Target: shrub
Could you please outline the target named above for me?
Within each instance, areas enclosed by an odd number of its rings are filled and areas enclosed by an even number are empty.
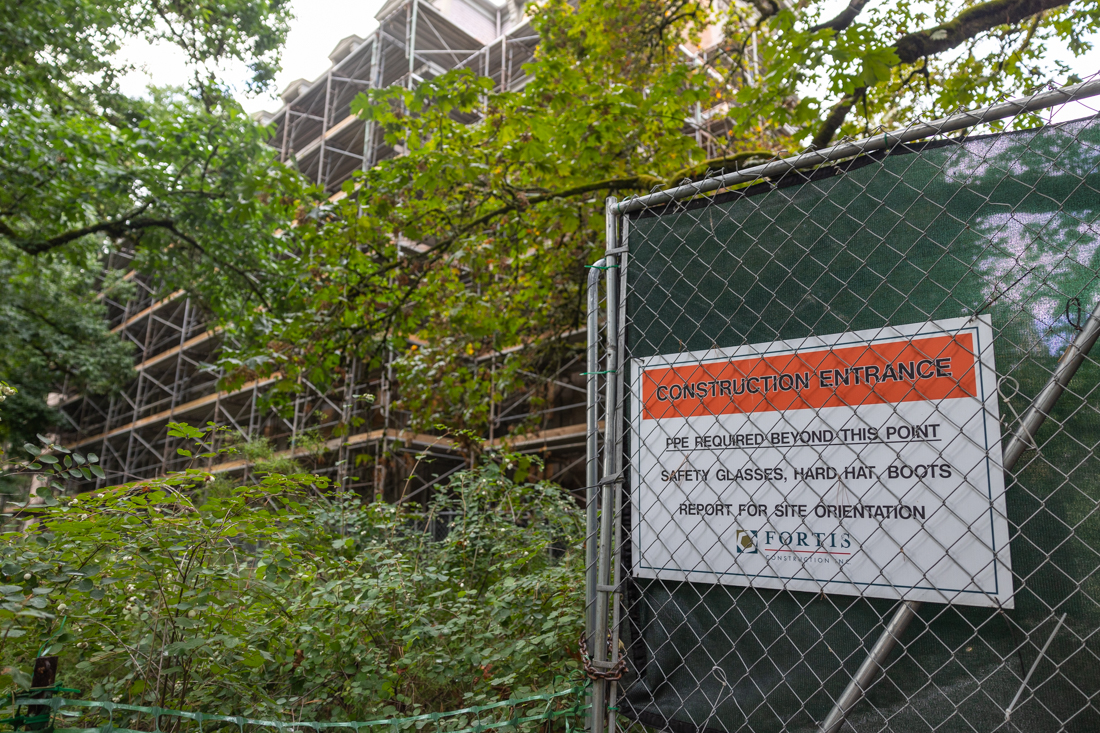
[[[367,720],[388,715],[443,711],[565,685],[558,677],[572,674],[576,665],[570,651],[582,623],[583,530],[579,511],[560,486],[508,477],[512,456],[460,473],[425,507],[361,503],[357,497],[329,492],[330,503],[305,500],[307,491],[329,489],[327,480],[307,474],[268,474],[258,484],[217,491],[204,490],[214,477],[196,469],[29,508],[36,518],[29,528],[0,535],[0,579],[4,596],[0,635],[0,664],[9,684],[28,684],[26,673],[37,651],[61,655],[59,680],[96,698],[181,709],[311,720]]]

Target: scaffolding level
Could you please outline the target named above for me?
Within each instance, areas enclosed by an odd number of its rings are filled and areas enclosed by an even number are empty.
[[[316,80],[296,79],[282,92],[283,108],[273,114],[261,113],[258,120],[276,126],[272,142],[279,150],[281,161],[296,164],[304,176],[335,192],[355,172],[397,153],[369,123],[350,113],[350,102],[367,88],[409,87],[457,68],[466,68],[481,76],[493,79],[495,89],[519,89],[527,80],[522,66],[533,59],[537,38],[519,7],[508,1],[498,5],[488,0],[439,0],[433,3],[420,0],[387,2],[378,15],[379,27],[365,39],[352,35],[342,40],[329,56],[332,66]]]

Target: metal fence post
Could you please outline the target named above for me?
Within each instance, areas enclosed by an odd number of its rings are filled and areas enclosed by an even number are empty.
[[[588,649],[596,648],[596,597],[598,550],[598,504],[600,493],[598,488],[599,474],[599,349],[599,284],[605,260],[601,258],[590,267],[587,280],[587,370],[586,379],[587,395],[586,418],[586,478],[585,591],[585,633]],[[589,709],[587,717],[589,731],[592,727],[597,712],[594,706]]]
[[[624,387],[626,352],[626,302],[624,297],[617,297],[618,316],[617,320],[618,330],[612,335],[609,330],[609,339],[614,338],[617,343],[619,369],[608,377],[617,383],[616,391],[619,400],[612,414],[616,429],[613,443],[607,447],[613,454],[613,476],[625,476],[624,455],[624,401],[626,392]],[[610,664],[613,669],[619,662],[620,624],[621,619],[622,595],[623,500],[624,488],[621,481],[614,483],[613,576],[611,586],[612,612]],[[618,285],[624,293],[627,287],[627,280],[629,219],[616,217],[617,229],[609,232],[615,251],[619,252]],[[619,682],[614,680],[609,683],[608,702],[608,733],[615,733],[618,701]]]
[[[586,433],[586,595],[586,633],[589,650],[595,647],[596,601],[598,508],[599,493],[597,485],[599,478],[599,439],[598,435],[599,411],[598,396],[599,346],[599,283],[605,260],[601,258],[590,266],[587,281],[587,365],[586,384],[587,388]]]
[[[617,457],[611,448],[615,443],[618,426],[614,418],[618,405],[618,380],[614,378],[619,368],[618,339],[619,328],[618,287],[618,262],[615,255],[607,255],[605,259],[607,317],[606,321],[607,343],[604,439],[604,476],[600,482],[600,523],[596,595],[595,643],[591,650],[594,667],[608,669],[607,639],[611,592],[612,588],[610,584],[614,518],[614,499],[619,483],[616,474]],[[608,684],[606,680],[599,680],[594,684],[592,727],[593,733],[601,733],[605,730]],[[607,200],[607,246],[609,251],[614,251],[616,224],[616,216],[612,210],[617,199],[610,196]]]

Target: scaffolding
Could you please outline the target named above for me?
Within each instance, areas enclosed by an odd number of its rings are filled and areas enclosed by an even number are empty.
[[[130,268],[130,254],[113,253],[106,269],[124,271],[138,292],[127,303],[106,299],[112,329],[135,348],[135,378],[118,394],[107,397],[60,393],[54,401],[64,417],[58,441],[66,446],[99,455],[106,478],[72,487],[78,492],[148,478],[187,467],[192,460],[177,453],[184,443],[168,435],[169,422],[225,426],[237,440],[267,439],[278,456],[295,459],[305,467],[363,495],[396,502],[425,500],[433,487],[467,464],[467,455],[448,437],[410,431],[410,415],[398,409],[391,363],[369,370],[353,360],[336,389],[328,392],[301,378],[288,405],[277,411],[263,398],[279,381],[278,376],[248,381],[232,390],[218,389],[223,373],[214,364],[226,338],[199,304],[181,290],[164,295],[157,283]],[[357,171],[399,154],[370,123],[351,113],[350,104],[364,90],[398,85],[409,88],[452,69],[467,68],[493,81],[495,90],[520,90],[529,80],[523,65],[533,60],[538,40],[519,3],[500,0],[392,0],[377,14],[378,28],[366,38],[349,35],[330,54],[331,67],[317,79],[292,81],[281,94],[284,106],[276,112],[256,115],[258,122],[273,126],[270,142],[282,160],[335,195]],[[546,466],[541,475],[576,491],[584,487],[585,389],[582,354],[587,332],[583,329],[564,338],[566,358],[530,376],[530,389],[492,404],[487,449],[507,444],[512,451],[540,454]],[[696,109],[695,119],[685,120],[685,130],[713,154],[722,116]],[[242,457],[208,463],[206,470],[246,477],[255,465]],[[504,354],[472,356],[478,367],[492,370]],[[681,45],[686,60],[697,62],[706,58]]]
[[[390,364],[371,370],[353,360],[336,389],[328,392],[301,378],[292,399],[278,411],[263,399],[279,377],[250,380],[232,390],[218,389],[223,373],[214,363],[227,337],[197,302],[181,290],[164,295],[158,283],[130,268],[131,254],[112,253],[105,269],[125,271],[137,294],[124,303],[105,298],[112,330],[135,347],[135,378],[114,396],[67,394],[64,387],[53,402],[64,417],[59,439],[66,446],[99,455],[106,478],[72,487],[81,491],[149,478],[189,466],[192,460],[176,452],[185,443],[168,435],[169,422],[229,427],[217,441],[267,439],[278,457],[294,458],[305,467],[361,494],[395,502],[425,500],[433,487],[468,464],[466,455],[447,437],[409,431],[409,415],[398,409]],[[281,159],[333,193],[357,171],[398,154],[369,123],[351,113],[351,101],[363,90],[397,85],[409,87],[455,68],[466,68],[493,80],[495,90],[519,90],[528,80],[522,66],[533,59],[537,40],[519,5],[484,0],[393,0],[380,10],[377,29],[366,38],[347,36],[330,54],[331,67],[316,80],[294,80],[281,94],[285,105],[274,114],[262,113],[257,120],[274,128],[270,141]],[[511,450],[542,455],[546,465],[543,475],[577,489],[583,485],[584,387],[578,360],[543,375],[532,375],[532,389],[496,404],[487,447],[500,447],[511,423],[539,419],[539,430],[508,439]],[[255,464],[233,455],[204,465],[212,472],[247,476]],[[501,355],[489,354],[474,358],[480,368],[492,369]],[[533,392],[540,392],[539,410],[531,411]],[[585,336],[583,332],[570,336],[579,345]]]
[[[367,169],[382,159],[398,154],[371,123],[351,114],[350,103],[365,89],[398,86],[409,88],[453,69],[465,68],[493,80],[495,90],[518,90],[529,80],[522,66],[532,60],[538,39],[519,7],[508,0],[499,5],[487,0],[437,0],[434,4],[423,0],[390,1],[378,14],[379,27],[366,39],[353,35],[342,40],[329,56],[333,66],[315,81],[300,79],[290,84],[282,94],[284,107],[272,115],[261,116],[260,121],[274,125],[273,144],[278,147],[281,161],[296,165],[303,175],[334,192],[359,169]]]

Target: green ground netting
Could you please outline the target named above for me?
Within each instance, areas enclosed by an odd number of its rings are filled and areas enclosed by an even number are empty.
[[[587,708],[586,685],[486,705],[445,712],[359,722],[322,722],[258,719],[241,716],[228,716],[91,700],[73,700],[58,697],[43,701],[29,712],[39,712],[48,706],[49,729],[57,733],[145,733],[153,731],[167,733],[200,732],[226,729],[244,732],[303,733],[326,730],[353,733],[415,731],[457,733],[480,733],[484,731],[571,731],[583,727],[583,719]],[[16,729],[41,730],[44,722],[16,720]],[[18,697],[12,706],[24,709],[37,701]],[[11,719],[2,722],[11,725]]]
[[[827,334],[985,312],[992,315],[997,366],[1002,382],[1002,434],[1006,436],[1048,378],[1073,331],[1079,304],[1085,317],[1100,297],[1100,122],[1095,118],[1041,129],[912,147],[859,160],[811,177],[793,173],[779,185],[634,215],[628,225],[628,358]],[[889,660],[889,668],[849,719],[850,731],[1100,731],[1100,463],[1099,352],[1083,366],[1038,437],[1039,452],[1029,452],[1006,480],[1016,605],[1011,612],[926,603]],[[889,601],[698,584],[635,580],[628,588],[625,635],[632,670],[623,683],[622,713],[633,720],[680,733],[698,730],[811,731],[820,723],[896,607]],[[1067,617],[1007,724],[1004,712],[1062,614]]]

